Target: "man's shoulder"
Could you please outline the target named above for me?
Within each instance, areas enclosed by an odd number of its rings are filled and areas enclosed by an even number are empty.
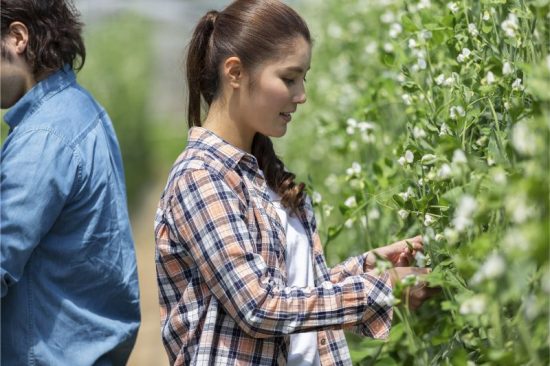
[[[73,84],[47,97],[39,104],[34,112],[18,127],[19,133],[23,133],[35,130],[49,131],[54,134],[62,138],[67,144],[72,145],[76,144],[102,120],[109,119],[105,111],[89,92],[74,82]]]

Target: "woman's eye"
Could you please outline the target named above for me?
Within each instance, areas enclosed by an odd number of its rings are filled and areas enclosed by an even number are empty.
[[[291,85],[294,83],[294,79],[284,78],[282,78],[282,79],[286,84]]]

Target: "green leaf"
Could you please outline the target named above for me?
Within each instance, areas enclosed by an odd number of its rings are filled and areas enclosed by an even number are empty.
[[[418,30],[418,28],[415,24],[408,16],[404,15],[401,18],[401,22],[405,31],[412,33]]]

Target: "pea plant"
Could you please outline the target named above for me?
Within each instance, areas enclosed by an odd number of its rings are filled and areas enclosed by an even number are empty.
[[[303,10],[315,36],[313,63],[307,86],[309,100],[280,149],[291,168],[309,182],[328,261],[334,263],[356,252],[368,250],[395,240],[421,233],[426,249],[416,256],[416,265],[433,268],[426,281],[441,288],[441,293],[413,313],[402,303],[399,292],[419,279],[409,278],[395,290],[394,323],[387,342],[348,336],[353,361],[362,365],[549,365],[550,227],[549,209],[550,193],[550,53],[549,46],[550,0],[482,0],[478,1],[400,0],[328,0],[321,3],[313,1],[303,3]]]

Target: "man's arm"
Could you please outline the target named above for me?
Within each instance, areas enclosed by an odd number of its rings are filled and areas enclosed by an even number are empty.
[[[1,297],[6,295],[9,287],[21,278],[26,264],[33,251],[55,222],[73,189],[73,185],[78,176],[78,157],[72,148],[68,147],[62,139],[50,131],[44,130],[32,130],[9,136],[2,147],[0,178],[0,269]]]

